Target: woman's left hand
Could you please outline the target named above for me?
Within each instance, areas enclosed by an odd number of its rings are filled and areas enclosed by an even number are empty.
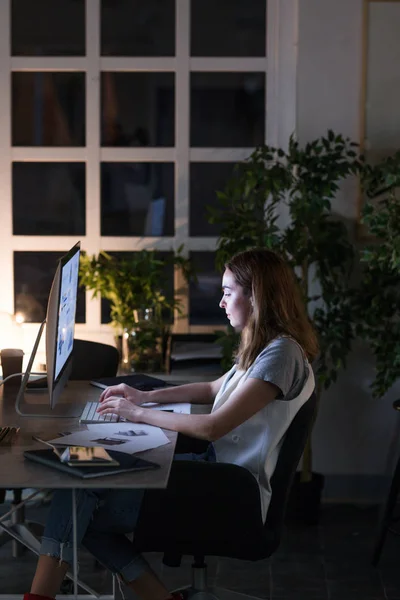
[[[97,411],[100,415],[115,414],[132,422],[141,422],[141,417],[143,413],[143,409],[141,407],[134,404],[129,400],[123,397],[111,396],[99,403]]]

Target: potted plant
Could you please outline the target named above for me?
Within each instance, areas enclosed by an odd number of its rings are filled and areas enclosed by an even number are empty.
[[[257,148],[245,162],[238,165],[225,190],[217,194],[221,206],[209,209],[211,222],[221,222],[222,228],[217,247],[217,263],[220,269],[230,256],[251,246],[266,247],[285,255],[297,275],[310,317],[319,335],[320,355],[315,365],[318,399],[323,388],[328,388],[336,379],[338,371],[343,368],[354,334],[350,321],[351,311],[348,291],[354,253],[345,225],[333,216],[331,204],[338,190],[341,181],[358,172],[363,166],[355,148],[357,144],[328,130],[327,136],[318,138],[303,147],[291,136],[287,151],[267,146]],[[294,487],[297,498],[294,506],[304,520],[311,523],[317,520],[323,482],[323,476],[312,472],[312,449],[310,435],[303,457],[301,475]],[[282,228],[277,225],[278,210],[285,206],[289,221]],[[227,335],[234,339],[234,332]]]
[[[122,354],[122,367],[127,370],[156,371],[163,368],[166,349],[168,342],[174,311],[181,312],[181,303],[177,294],[167,295],[168,266],[182,270],[187,280],[191,273],[189,262],[182,254],[182,246],[177,252],[161,258],[158,252],[145,250],[130,253],[125,256],[119,255],[111,255],[103,251],[93,257],[82,252],[80,264],[80,284],[93,291],[93,297],[101,296],[110,302],[111,325],[114,329],[116,338]]]
[[[367,197],[362,214],[362,222],[366,229],[367,241],[360,251],[360,257],[363,268],[358,286],[353,291],[352,304],[356,334],[362,338],[372,350],[375,360],[375,376],[371,386],[373,398],[381,398],[400,377],[400,197],[399,193],[400,181],[400,150],[375,166],[366,168],[363,173],[362,184]]]

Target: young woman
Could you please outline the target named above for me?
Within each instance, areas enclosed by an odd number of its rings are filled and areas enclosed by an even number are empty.
[[[281,441],[292,419],[314,390],[314,377],[309,361],[316,357],[318,350],[317,339],[309,320],[293,273],[285,261],[274,252],[264,249],[252,249],[236,255],[226,265],[222,283],[223,294],[220,304],[232,326],[242,335],[235,363],[229,372],[217,380],[209,383],[197,383],[145,392],[121,385],[105,389],[100,398],[99,413],[116,413],[133,422],[150,424],[209,441],[209,450],[196,459],[237,464],[250,470],[259,483],[263,517],[267,513],[270,497],[269,481],[275,467]],[[112,571],[143,600],[165,600],[185,597],[180,593],[170,594],[124,534],[134,530],[143,494],[142,490],[82,490],[77,493],[78,539],[99,561]],[[42,600],[54,598],[72,560],[71,493],[62,490],[55,493],[42,542],[41,553],[30,593],[25,595],[24,600]],[[175,402],[214,403],[210,414],[192,415],[168,413],[141,407],[148,401],[162,403]]]

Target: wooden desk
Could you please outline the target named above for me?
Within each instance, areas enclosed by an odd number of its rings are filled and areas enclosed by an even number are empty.
[[[171,443],[157,448],[143,452],[139,455],[145,459],[159,463],[161,468],[153,471],[143,471],[118,474],[91,480],[82,480],[56,470],[25,460],[22,453],[26,450],[44,448],[41,444],[31,439],[33,434],[46,439],[53,439],[59,432],[82,429],[87,429],[86,425],[80,425],[77,418],[48,418],[44,419],[18,416],[14,409],[14,394],[8,394],[0,397],[0,424],[21,427],[18,437],[12,446],[0,446],[0,487],[5,488],[99,488],[104,481],[104,487],[137,488],[165,488],[167,485],[176,442],[177,434],[168,430],[164,431]],[[83,406],[88,401],[96,401],[100,394],[100,389],[83,382],[69,382],[61,398],[62,404],[57,406],[57,411],[66,414],[66,409],[76,413],[79,406]],[[28,396],[36,403],[40,401],[46,402],[45,398],[36,393]]]
[[[30,449],[43,448],[41,444],[31,439],[33,434],[46,439],[52,439],[60,432],[88,428],[79,424],[77,417],[63,418],[40,418],[22,417],[16,414],[14,406],[16,393],[0,393],[0,424],[20,427],[20,433],[11,446],[0,446],[0,488],[29,488],[52,489],[62,488],[71,489],[75,498],[75,489],[86,488],[165,488],[167,485],[175,448],[177,436],[176,432],[164,431],[171,442],[158,448],[139,453],[141,457],[160,464],[160,469],[145,471],[131,472],[85,480],[80,479],[59,471],[24,459],[23,452]],[[79,406],[83,407],[87,401],[96,401],[101,393],[99,389],[86,382],[69,382],[62,395],[56,411],[65,414],[80,414]],[[30,543],[31,538],[28,530],[26,538],[13,536],[32,551],[38,554],[38,543]],[[74,596],[64,596],[78,599],[77,559],[75,547],[74,575],[68,574],[74,582]],[[41,403],[45,406],[47,401],[46,396],[36,393],[27,396],[35,403]],[[95,597],[99,597],[95,592],[86,586],[81,586]],[[10,599],[11,595],[1,596]],[[73,514],[74,522],[77,516]]]

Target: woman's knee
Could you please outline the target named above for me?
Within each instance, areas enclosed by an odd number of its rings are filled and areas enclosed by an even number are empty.
[[[92,531],[122,533],[129,533],[133,532],[136,525],[144,493],[143,490],[110,490],[110,492],[99,499],[96,509],[93,514],[93,518],[90,523],[89,528]]]

